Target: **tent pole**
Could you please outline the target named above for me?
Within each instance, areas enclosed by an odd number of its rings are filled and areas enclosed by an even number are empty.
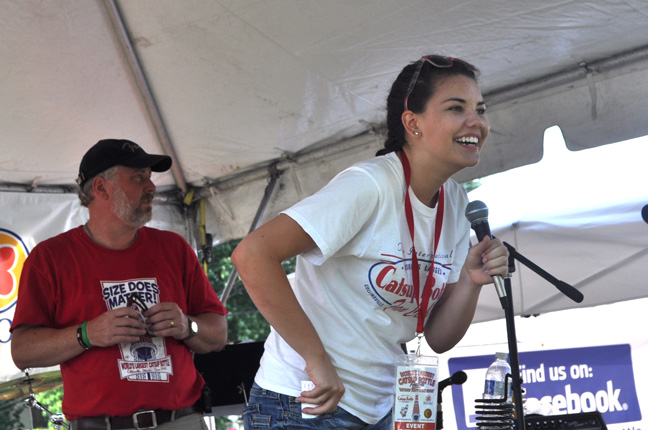
[[[263,215],[273,193],[273,191],[279,178],[280,178],[284,171],[277,169],[277,163],[273,163],[269,168],[270,180],[265,189],[263,197],[253,220],[249,233],[255,230],[259,225]],[[225,304],[233,287],[238,275],[237,269],[234,267],[231,272],[226,286],[221,295],[220,301]]]
[[[348,151],[360,151],[370,149],[373,153],[379,149],[383,139],[382,134],[371,134],[374,132],[366,132],[357,136],[322,147],[310,150],[303,150],[298,153],[286,154],[279,159],[275,159],[273,162],[278,170],[285,170],[296,164],[301,165],[319,161],[328,157],[335,156],[340,156]],[[245,171],[234,174],[226,178],[218,179],[216,182],[208,184],[200,190],[198,197],[205,197],[209,196],[209,187],[221,192],[235,188],[244,184],[258,180],[265,179],[268,175],[268,165],[258,167],[255,167]]]
[[[112,23],[118,40],[123,50],[126,59],[130,67],[133,77],[142,97],[143,102],[146,107],[150,119],[155,130],[160,144],[165,154],[170,156],[173,160],[171,172],[177,185],[184,195],[188,190],[186,180],[182,171],[180,163],[160,112],[138,58],[127,32],[120,12],[114,0],[105,0],[104,2]]]

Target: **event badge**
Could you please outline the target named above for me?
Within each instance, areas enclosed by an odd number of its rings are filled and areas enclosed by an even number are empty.
[[[393,416],[394,430],[412,429],[436,430],[438,358],[433,356],[424,356],[417,354],[408,354],[401,357],[398,361],[396,369],[396,378]]]

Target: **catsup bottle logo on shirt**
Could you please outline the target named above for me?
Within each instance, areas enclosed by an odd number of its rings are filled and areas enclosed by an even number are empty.
[[[24,263],[29,253],[23,241],[19,236],[8,230],[0,229],[0,313],[6,311],[15,305],[17,297],[20,277]]]
[[[399,312],[406,316],[416,317],[418,313],[418,303],[415,297],[414,288],[411,284],[409,273],[413,267],[411,258],[403,259],[393,258],[383,253],[384,260],[371,266],[369,273],[369,283],[365,285],[365,289],[377,305],[394,312]],[[450,271],[449,265],[443,264],[439,261],[434,262],[434,275],[429,275],[433,264],[432,260],[419,259],[419,268],[421,279],[425,280],[429,276],[435,276],[436,282],[431,292],[430,305],[434,304],[443,293]]]

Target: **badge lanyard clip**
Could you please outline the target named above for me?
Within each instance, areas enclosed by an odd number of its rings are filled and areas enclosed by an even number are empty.
[[[419,357],[421,356],[421,347],[423,335],[423,333],[419,332],[417,334],[417,341],[416,356]]]

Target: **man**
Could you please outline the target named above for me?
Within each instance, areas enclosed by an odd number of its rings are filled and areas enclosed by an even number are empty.
[[[89,220],[86,224],[38,244],[27,259],[21,276],[18,301],[12,328],[12,357],[18,368],[46,367],[60,364],[64,387],[63,410],[73,429],[113,429],[145,428],[174,429],[205,428],[199,403],[204,382],[194,366],[191,351],[202,353],[221,350],[225,345],[227,333],[226,311],[210,285],[193,251],[184,239],[177,234],[144,227],[151,219],[153,198],[156,188],[151,179],[151,171],[162,172],[171,168],[172,159],[168,156],[148,154],[136,144],[127,140],[105,139],[93,146],[82,159],[77,180],[81,204],[89,208]]]

